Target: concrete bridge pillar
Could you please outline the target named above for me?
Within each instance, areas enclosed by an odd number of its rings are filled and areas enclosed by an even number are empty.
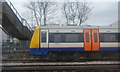
[[[0,26],[2,23],[2,2],[0,0]]]

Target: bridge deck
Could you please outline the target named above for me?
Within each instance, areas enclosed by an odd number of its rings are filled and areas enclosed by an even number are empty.
[[[31,39],[32,33],[33,32],[29,29],[28,28],[27,26],[24,26],[20,20],[16,15],[9,5],[8,6],[7,2],[0,2],[0,8],[3,8],[1,9],[0,10],[0,24],[2,24],[2,26],[9,34],[10,35],[21,40],[27,40]]]

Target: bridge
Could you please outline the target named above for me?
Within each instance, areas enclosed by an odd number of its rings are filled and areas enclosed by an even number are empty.
[[[10,1],[8,2],[4,2],[0,1],[0,23],[2,26],[9,34],[10,35],[13,37],[18,38],[20,40],[30,40],[33,32],[32,28],[31,28],[26,20],[20,16],[20,15],[13,5]]]

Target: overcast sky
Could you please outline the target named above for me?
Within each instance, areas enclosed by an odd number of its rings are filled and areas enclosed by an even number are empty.
[[[88,20],[83,24],[94,25],[108,25],[113,23],[117,21],[118,19],[118,1],[120,0],[88,0],[86,1],[92,2],[91,5],[93,8]],[[27,0],[10,0],[14,5],[15,7],[22,16],[24,18],[26,18],[27,13],[26,8],[24,5],[25,2],[27,2]],[[53,0],[56,1],[58,0]],[[59,0],[62,1],[64,0]],[[70,0],[65,0],[68,1]]]

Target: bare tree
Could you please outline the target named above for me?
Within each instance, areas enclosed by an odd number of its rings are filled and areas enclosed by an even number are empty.
[[[29,9],[33,10],[34,15],[37,25],[39,25],[39,19],[38,21],[37,11],[36,7],[35,2],[30,2],[31,6],[31,8],[28,6]],[[41,20],[41,17],[40,18]]]
[[[72,22],[73,26],[75,24],[75,20],[77,15],[77,9],[76,11],[77,7],[76,9],[76,3],[74,2],[66,2],[68,3],[63,3],[63,13],[66,19],[67,26],[71,24]]]
[[[52,23],[56,24],[58,19],[58,23],[60,23],[60,22],[59,20],[64,18],[67,20],[65,20],[67,25],[71,25],[69,24],[76,25],[80,25],[88,19],[88,16],[91,10],[91,9],[88,3],[83,1],[84,2],[66,2],[62,4],[59,3],[59,5],[63,5],[58,7],[62,7],[62,9],[61,9],[64,16],[64,17],[61,16],[62,18],[56,18],[55,19],[55,14],[56,16],[58,15],[60,17],[61,14],[61,12],[59,12],[57,15],[56,11],[57,11],[57,12],[61,10],[58,8],[57,9],[58,3],[50,2],[46,2],[37,0],[37,2],[32,2],[32,0],[28,3],[30,4],[26,7],[33,11],[35,22],[36,20],[37,25],[45,25],[49,23],[49,24]],[[62,24],[64,22],[63,20]]]
[[[63,6],[62,10],[63,8],[63,13],[67,21],[67,25],[69,25],[71,23],[74,25],[78,25],[76,24],[80,25],[88,19],[88,14],[90,13],[91,9],[92,8],[90,8],[88,3],[83,1],[84,2],[72,2],[64,3]]]
[[[78,15],[78,19],[79,23],[78,24],[80,25],[88,19],[88,16],[91,10],[91,8],[90,8],[88,3],[83,1],[84,2],[78,2],[76,3],[77,7]]]
[[[68,5],[70,5],[69,10],[68,8],[70,15],[69,13],[69,18],[73,25],[75,24],[75,20],[77,15],[77,11],[76,4],[75,2],[72,2]]]
[[[67,9],[67,3],[63,3],[63,8],[62,13],[65,15],[67,26],[69,21],[68,18],[68,9],[67,11],[68,7]]]
[[[52,11],[56,11],[51,7],[54,6],[54,3],[50,2],[46,2],[42,1],[41,2],[38,0],[39,1],[35,2],[30,1],[29,4],[28,6],[27,4],[27,8],[33,11],[35,20],[36,20],[37,25],[40,25],[38,24],[43,25],[41,24],[46,25],[46,23],[47,19],[51,19],[47,16],[50,16],[48,15],[54,12]],[[42,24],[42,22],[43,22],[43,23]]]

